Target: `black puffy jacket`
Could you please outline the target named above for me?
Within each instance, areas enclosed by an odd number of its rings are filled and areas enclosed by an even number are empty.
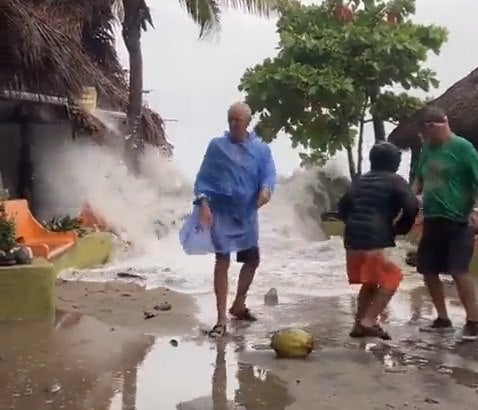
[[[339,201],[338,209],[340,218],[345,222],[344,244],[346,249],[365,250],[380,249],[395,246],[395,235],[403,235],[408,233],[412,227],[419,209],[418,201],[406,181],[401,177],[393,172],[385,171],[371,171],[359,178]],[[400,215],[400,219],[394,224],[394,220]]]

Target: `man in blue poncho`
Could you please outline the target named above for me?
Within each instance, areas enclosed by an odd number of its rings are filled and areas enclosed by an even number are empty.
[[[258,209],[269,202],[275,186],[276,170],[269,146],[260,140],[254,133],[247,130],[251,120],[251,109],[246,103],[235,103],[228,110],[229,130],[219,137],[211,139],[196,179],[194,188],[195,204],[200,206],[200,223],[211,227],[211,235],[216,254],[214,273],[214,284],[217,307],[217,322],[210,332],[210,336],[221,336],[225,334],[227,317],[228,272],[230,264],[230,253],[237,253],[237,262],[242,263],[236,295],[229,312],[237,320],[255,321],[256,319],[246,306],[246,295],[260,261],[258,242]]]

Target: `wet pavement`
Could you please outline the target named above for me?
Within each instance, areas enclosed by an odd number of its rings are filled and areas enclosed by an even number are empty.
[[[394,340],[386,343],[370,339],[358,341],[348,338],[354,301],[350,295],[331,297],[303,297],[280,295],[280,305],[264,307],[262,299],[254,298],[250,306],[259,314],[260,322],[250,325],[231,324],[229,336],[219,341],[207,340],[198,328],[195,336],[185,338],[179,335],[157,338],[110,326],[88,316],[58,311],[54,321],[48,322],[0,324],[0,395],[3,409],[34,410],[53,409],[84,410],[157,410],[298,409],[315,409],[319,399],[323,409],[339,409],[350,406],[360,409],[404,408],[411,409],[447,409],[453,406],[464,410],[476,408],[478,385],[478,343],[462,343],[458,335],[441,335],[419,334],[418,325],[431,317],[432,309],[422,287],[398,293],[384,320],[384,325],[390,329]],[[277,360],[269,347],[270,336],[278,327],[296,326],[304,327],[313,334],[317,343],[317,350],[307,360]],[[214,318],[212,295],[198,295],[201,323],[212,323]],[[449,286],[451,316],[459,327],[462,314],[453,289]]]

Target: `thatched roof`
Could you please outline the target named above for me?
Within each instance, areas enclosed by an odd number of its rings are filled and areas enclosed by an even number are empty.
[[[76,103],[66,98],[47,96],[37,93],[19,92],[8,90],[0,90],[0,122],[14,122],[21,123],[27,118],[29,122],[42,124],[55,123],[60,120],[69,120],[72,124],[73,130],[82,132],[101,140],[108,131],[107,126],[98,118],[86,111]]]
[[[95,86],[98,92],[98,108],[126,112],[128,104],[128,87],[125,73],[120,64],[116,50],[113,28],[116,21],[112,6],[115,0],[2,0],[3,5],[0,10],[0,27],[2,27],[2,41],[0,52],[0,89],[30,92],[67,98],[70,102],[79,96],[84,86]],[[159,115],[145,107],[143,111],[143,127],[142,134],[145,141],[156,146],[170,146],[166,140],[162,120]],[[73,106],[73,111],[87,119],[88,115],[80,114],[81,108]]]
[[[443,94],[429,103],[441,107],[446,111],[449,121],[451,127],[454,132],[470,141],[478,148],[478,68],[456,83]],[[402,120],[398,126],[391,133],[387,139],[403,149],[418,149],[422,146],[418,132],[418,121],[420,116],[421,110],[410,117]]]

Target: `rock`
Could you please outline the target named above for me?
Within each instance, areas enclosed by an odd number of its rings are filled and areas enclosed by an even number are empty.
[[[58,383],[53,383],[45,388],[45,392],[52,394],[54,394],[58,393],[61,389],[61,385]]]
[[[169,343],[174,347],[177,347],[179,344],[177,340],[175,339],[171,339]]]
[[[12,250],[13,254],[13,256],[19,265],[20,264],[25,265],[25,264],[29,264],[32,262],[33,258],[33,253],[30,247],[24,246],[20,246],[18,247],[17,247]]]
[[[143,280],[145,279],[144,276],[128,272],[118,272],[117,275],[117,277],[122,278],[130,278]]]
[[[8,252],[0,251],[0,266],[11,266],[17,264],[17,262],[12,251]]]
[[[279,301],[278,297],[278,293],[276,289],[274,288],[272,288],[265,294],[264,299],[264,304],[268,306],[274,306],[278,305]]]
[[[159,311],[168,311],[172,309],[172,304],[166,301],[165,302],[161,302],[160,304],[155,305],[153,309]]]
[[[153,318],[157,316],[155,313],[146,311],[143,311],[145,321],[146,319],[150,319]]]

